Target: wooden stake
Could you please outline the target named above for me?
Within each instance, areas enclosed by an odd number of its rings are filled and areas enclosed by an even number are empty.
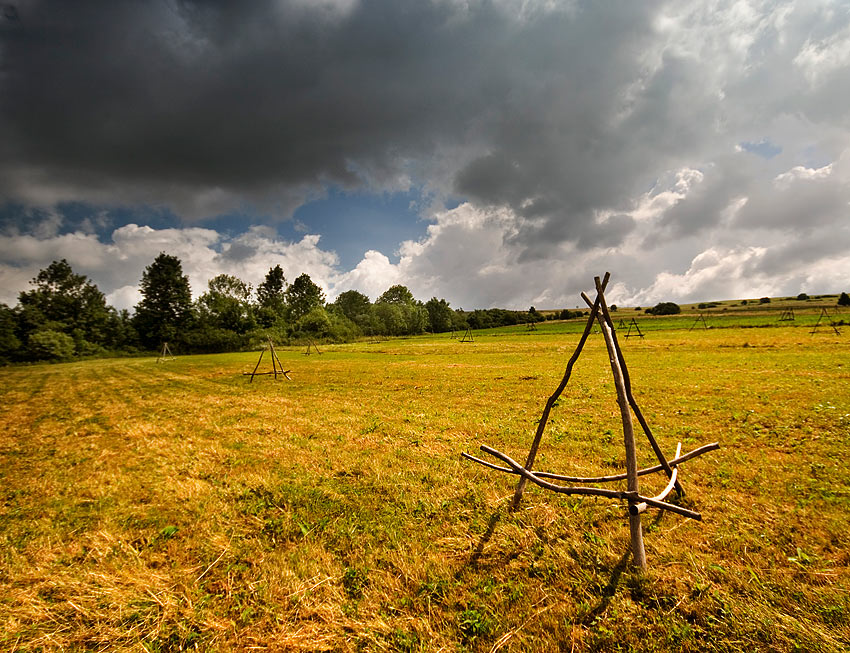
[[[248,383],[252,383],[253,379],[256,374],[265,352],[264,348],[262,351],[261,349],[261,354],[255,367],[251,374],[251,378]]]
[[[627,400],[634,414],[642,428],[657,458],[668,477],[673,479],[673,471],[656,440],[635,399],[632,391],[630,377],[626,363],[619,344],[616,332],[613,328],[610,314],[605,315],[607,304],[602,311],[603,316],[611,327],[612,336],[623,376]],[[684,487],[676,480],[675,487],[679,496],[685,496]],[[589,306],[593,306],[586,294],[582,293],[582,297]]]
[[[613,330],[607,320],[597,314],[597,318],[605,340],[617,393],[617,402],[620,409],[622,420],[626,458],[627,488],[629,492],[639,493],[639,488],[635,443],[631,412],[626,392],[620,361],[620,356],[614,343]],[[631,539],[631,548],[635,564],[642,569],[646,569],[646,559],[642,533],[640,514],[630,515],[629,519]],[[595,283],[597,291],[597,299],[604,314],[608,314],[607,305],[604,298],[604,287],[600,278],[595,276]]]

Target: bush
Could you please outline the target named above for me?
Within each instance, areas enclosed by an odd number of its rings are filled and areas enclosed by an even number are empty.
[[[801,293],[797,295],[796,299],[801,301],[805,301],[809,299],[809,296],[805,293]]]
[[[231,330],[209,326],[206,326],[196,330],[189,331],[185,337],[185,344],[188,350],[198,353],[212,353],[240,351],[249,347],[249,334],[239,334]]]
[[[563,309],[559,314],[559,319],[565,320],[582,317],[584,312],[578,310],[573,311],[568,309]]]
[[[55,330],[46,329],[32,333],[28,340],[28,350],[31,357],[36,360],[68,360],[73,356],[75,348],[74,340],[66,334]]]
[[[662,302],[655,305],[655,307],[646,309],[645,313],[653,315],[672,315],[681,313],[681,308],[676,304],[672,302]]]
[[[837,302],[838,306],[850,306],[850,296],[846,292],[842,292]]]
[[[766,304],[771,302],[771,299],[768,297],[762,297],[759,299],[759,303],[762,304]]]

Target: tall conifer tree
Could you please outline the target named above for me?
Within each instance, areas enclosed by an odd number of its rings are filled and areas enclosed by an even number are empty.
[[[183,274],[181,262],[178,258],[161,252],[150,266],[146,267],[141,280],[141,291],[143,298],[135,308],[134,325],[137,331],[142,345],[149,349],[156,349],[165,342],[178,342],[191,326],[192,318],[191,292],[188,277]]]

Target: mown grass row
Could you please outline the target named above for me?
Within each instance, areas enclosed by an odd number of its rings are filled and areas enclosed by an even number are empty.
[[[559,497],[531,487],[518,513],[506,510],[515,481],[462,460],[458,453],[487,443],[522,459],[545,401],[557,384],[577,339],[572,333],[520,332],[463,344],[445,337],[341,345],[307,357],[299,347],[280,352],[292,382],[242,376],[257,362],[258,353],[189,357],[159,365],[152,359],[114,360],[2,370],[0,389],[0,610],[9,616],[0,627],[0,648],[11,650],[249,650],[451,651],[652,650],[721,651],[784,650],[839,651],[850,647],[850,461],[850,396],[844,339],[785,328],[652,332],[623,344],[638,399],[665,451],[719,440],[723,449],[684,465],[685,503],[705,514],[702,524],[650,513],[645,520],[649,571],[641,574],[630,566],[624,506],[601,500]],[[622,436],[604,345],[593,337],[552,417],[537,467],[576,474],[618,471],[623,465]],[[651,452],[642,446],[640,463],[651,463]]]

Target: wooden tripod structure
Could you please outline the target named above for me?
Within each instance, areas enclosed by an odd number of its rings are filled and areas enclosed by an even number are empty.
[[[635,318],[631,318],[631,321],[628,325],[627,331],[625,335],[626,339],[633,337],[638,336],[642,339],[645,337],[638,325]],[[632,333],[632,329],[634,329],[636,333]]]
[[[464,457],[490,468],[521,476],[511,504],[514,510],[518,507],[528,480],[555,493],[608,497],[628,501],[632,553],[636,566],[646,568],[646,561],[640,515],[649,507],[670,511],[692,519],[702,520],[699,513],[668,502],[666,498],[675,487],[679,495],[685,495],[678,478],[678,466],[684,462],[719,447],[718,443],[708,444],[681,456],[681,442],[672,461],[668,460],[661,451],[632,393],[629,375],[604,296],[610,275],[606,273],[603,279],[595,277],[596,299],[592,302],[584,292],[581,296],[591,309],[587,323],[575,351],[569,361],[562,381],[547,401],[524,466],[495,449],[482,445],[481,450],[509,466],[505,468],[480,459],[463,452]],[[605,340],[614,379],[623,428],[626,457],[626,472],[610,476],[578,477],[531,471],[551,410],[564,390],[583,347],[593,328],[594,322],[598,322]],[[659,462],[656,466],[638,470],[632,416],[637,418]],[[669,479],[667,486],[656,496],[646,496],[639,493],[638,477],[664,470]],[[602,483],[627,480],[626,491],[584,486],[560,485],[546,479],[575,483]]]
[[[168,342],[164,342],[161,350],[156,361],[158,363],[167,361],[172,360],[176,360],[172,353],[169,347]]]
[[[699,313],[697,317],[692,325],[688,331],[692,331],[701,321],[704,329],[708,329],[708,326],[702,313]]]
[[[809,335],[814,335],[817,331],[823,319],[825,318],[829,321],[829,325],[834,331],[836,335],[842,335],[836,324],[832,319],[829,313],[826,308],[822,307],[818,319]]]
[[[462,343],[470,342],[474,342],[474,338],[471,330],[468,326],[463,336],[460,341]]]
[[[788,308],[783,311],[777,321],[795,321],[795,316],[793,308]]]
[[[283,375],[286,379],[291,380],[288,373],[292,370],[285,370],[275,350],[272,340],[268,336],[267,343],[262,350],[254,370],[250,373],[245,372],[244,375],[250,375],[249,383],[253,382],[254,376],[261,375],[273,375],[276,381],[278,374]],[[270,372],[257,372],[266,350],[270,351],[270,355],[273,370]]]
[[[322,354],[315,343],[312,339],[308,338],[307,341],[306,350],[303,355],[311,355],[311,346],[317,354]]]

